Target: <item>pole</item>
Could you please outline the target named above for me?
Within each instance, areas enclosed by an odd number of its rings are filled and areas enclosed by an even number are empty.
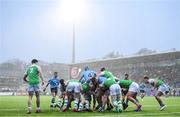
[[[73,36],[72,40],[73,38],[72,43],[72,63],[75,63],[75,20],[73,20]]]

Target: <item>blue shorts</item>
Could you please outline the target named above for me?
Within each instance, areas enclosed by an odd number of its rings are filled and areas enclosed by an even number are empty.
[[[55,88],[51,88],[51,93],[55,92],[53,93],[57,94],[58,90],[58,87],[53,87]]]
[[[34,85],[30,84],[28,86],[28,92],[39,92],[40,90],[39,84],[32,84]]]

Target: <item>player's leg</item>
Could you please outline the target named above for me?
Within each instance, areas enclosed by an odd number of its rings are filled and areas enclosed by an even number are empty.
[[[141,106],[138,101],[134,98],[134,94],[135,95],[137,94],[134,92],[129,91],[127,94],[127,96],[128,100],[129,100],[137,106],[137,109],[138,111]]]
[[[81,98],[81,99],[78,109],[79,112],[83,111],[84,107],[85,100],[84,95],[85,94],[80,94]]]
[[[66,112],[68,108],[68,106],[70,102],[70,100],[69,100],[71,93],[72,95],[73,88],[74,88],[72,83],[71,82],[67,85],[65,94],[64,99],[63,112]]]
[[[99,108],[99,112],[103,112],[105,109],[105,107],[107,103],[107,97],[108,96],[104,95],[102,97],[102,107]]]
[[[126,96],[126,95],[128,91],[124,91],[123,89],[122,94],[122,100],[123,110],[125,110],[128,106],[128,101],[129,101]]]
[[[123,109],[121,99],[120,101],[121,94],[122,93],[116,95],[116,99],[118,104],[118,108],[119,112],[122,112]]]
[[[39,91],[35,91],[36,99],[36,104],[37,108],[36,109],[36,113],[39,113],[40,111],[40,95]]]
[[[139,92],[139,85],[136,83],[134,82],[130,85],[127,95],[128,100],[129,100],[137,106],[137,109],[135,111],[137,112],[141,110],[141,106],[139,102],[136,98],[136,96]]]
[[[27,114],[31,114],[32,112],[32,103],[33,91],[28,91],[28,110]]]
[[[41,111],[40,108],[40,90],[39,85],[34,85],[34,87],[36,98],[36,107],[37,105],[36,109],[36,113],[39,113]]]
[[[52,95],[50,107],[51,108],[55,106],[55,97],[56,93],[55,95],[55,90],[51,89],[51,97]]]
[[[110,89],[111,101],[113,105],[115,108],[116,112],[122,112],[122,105],[120,99],[120,90],[121,90],[119,85],[117,84],[115,84],[111,86]]]
[[[156,94],[155,98],[161,107],[162,106],[164,105],[160,97],[161,95],[162,97],[162,92],[158,91],[157,96]]]
[[[107,109],[105,110],[112,110],[113,108],[113,107],[110,100],[109,95],[107,98]]]
[[[121,88],[120,85],[116,84],[116,91],[115,89],[116,93],[116,98],[118,106],[119,113],[120,112],[122,112],[123,106],[122,108],[122,103],[120,99],[122,94],[121,92]]]
[[[99,112],[103,112],[105,109],[106,104],[107,104],[108,97],[110,93],[109,89],[108,91],[107,89],[102,97],[102,105],[99,109]]]
[[[66,112],[67,111],[68,101],[69,101],[68,98],[69,94],[68,96],[68,92],[66,92],[64,98],[64,99],[63,112]]]
[[[86,111],[90,111],[90,107],[91,99],[91,94],[92,93],[88,92],[84,94],[84,99],[85,103],[84,101],[85,105]]]
[[[62,108],[64,100],[64,92],[59,92],[59,93],[57,104],[58,108],[59,106],[60,111],[62,111]]]
[[[156,93],[155,98],[156,99],[160,106],[160,109],[161,111],[164,110],[164,109],[166,106],[162,101],[160,97],[164,94],[162,93],[166,91],[166,87],[162,85],[162,87],[161,85],[158,89],[157,95]]]
[[[101,87],[97,88],[96,92],[95,90],[96,96],[96,97],[98,104],[96,108],[95,107],[96,110],[100,108],[101,106],[102,108],[102,98],[103,92],[101,88],[99,88]]]
[[[74,93],[72,92],[68,94],[68,103],[69,101],[67,108],[67,109],[72,108],[71,104],[74,100]]]
[[[78,106],[80,99],[80,84],[79,83],[75,83],[74,86],[74,111],[77,112],[78,110]]]
[[[27,114],[31,114],[32,112],[32,99],[34,91],[33,85],[28,85],[28,110]]]
[[[80,99],[80,93],[79,92],[75,92],[74,95],[74,110],[73,111],[77,112],[78,110],[78,106]]]

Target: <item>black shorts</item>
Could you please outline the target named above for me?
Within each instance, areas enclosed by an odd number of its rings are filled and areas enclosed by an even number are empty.
[[[128,92],[128,90],[124,91],[122,89],[122,95],[125,96],[126,96],[126,95]]]
[[[91,94],[89,93],[85,93],[84,96],[85,100],[89,100],[87,101],[91,102]]]
[[[58,91],[58,87],[54,87],[56,88],[51,88],[51,93],[54,93],[54,91],[56,95]]]

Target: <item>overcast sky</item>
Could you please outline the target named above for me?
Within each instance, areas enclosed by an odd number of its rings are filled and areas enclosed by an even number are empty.
[[[77,18],[75,22],[76,54],[76,61],[94,58],[100,58],[112,51],[119,51],[120,54],[126,54],[124,55],[135,53],[142,48],[147,48],[159,51],[164,51],[173,48],[180,50],[180,0],[84,0],[80,15]],[[70,20],[65,18],[64,14],[69,13],[62,10],[63,6],[63,0],[0,0],[0,62],[16,58],[27,61],[29,61],[33,58],[35,58],[50,62],[70,63],[71,61],[73,22]]]

